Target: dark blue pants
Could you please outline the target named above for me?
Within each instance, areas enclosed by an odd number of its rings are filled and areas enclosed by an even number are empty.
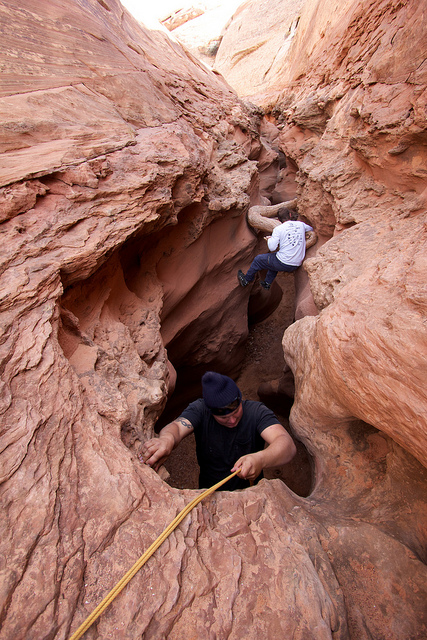
[[[265,281],[266,283],[271,284],[279,271],[292,272],[298,268],[297,266],[287,265],[278,260],[275,253],[269,253],[267,254],[261,254],[255,257],[245,277],[248,282],[252,282],[257,272],[261,270],[267,270]]]

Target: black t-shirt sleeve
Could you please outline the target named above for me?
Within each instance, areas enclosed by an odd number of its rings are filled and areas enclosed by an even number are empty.
[[[280,424],[280,422],[275,414],[262,403],[254,401],[247,401],[247,404],[250,405],[250,410],[252,414],[256,427],[257,432],[261,435],[266,428],[275,424]]]
[[[200,428],[206,409],[203,399],[198,399],[187,406],[185,410],[181,412],[180,417],[184,418],[190,421],[195,431],[199,426]]]

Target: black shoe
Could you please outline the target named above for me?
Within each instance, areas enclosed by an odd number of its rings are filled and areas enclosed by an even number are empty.
[[[239,283],[242,287],[246,287],[249,283],[246,279],[245,275],[244,274],[241,270],[238,270],[238,274],[237,275]]]
[[[267,281],[261,281],[260,284],[264,289],[269,290],[271,286],[271,284],[266,282]]]

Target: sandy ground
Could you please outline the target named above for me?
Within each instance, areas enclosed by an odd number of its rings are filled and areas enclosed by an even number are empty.
[[[272,315],[265,320],[252,326],[246,346],[246,354],[240,376],[236,381],[245,398],[259,401],[258,390],[260,384],[280,378],[285,365],[281,343],[284,331],[293,322],[294,306],[294,278],[292,274],[278,273],[277,282],[283,290],[282,300]],[[178,488],[198,488],[198,467],[195,452],[194,435],[189,435],[172,454],[165,465],[170,475],[167,483]],[[297,495],[308,496],[312,484],[310,459],[305,447],[294,438],[297,446],[297,454],[290,464],[264,472],[266,478],[281,478]],[[289,412],[292,401],[283,397],[263,400],[276,414],[280,423],[291,433],[288,420]]]

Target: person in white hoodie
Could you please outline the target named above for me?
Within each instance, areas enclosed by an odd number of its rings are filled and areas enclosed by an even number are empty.
[[[281,208],[277,214],[281,224],[274,228],[271,236],[266,236],[268,247],[271,253],[261,254],[255,257],[249,269],[245,275],[240,269],[237,275],[240,286],[245,287],[253,281],[257,272],[263,270],[267,270],[265,280],[260,283],[263,288],[270,289],[272,283],[279,271],[292,272],[296,270],[302,263],[304,259],[306,250],[306,232],[314,230],[311,226],[303,222],[296,220],[291,220],[291,212],[285,208]]]

